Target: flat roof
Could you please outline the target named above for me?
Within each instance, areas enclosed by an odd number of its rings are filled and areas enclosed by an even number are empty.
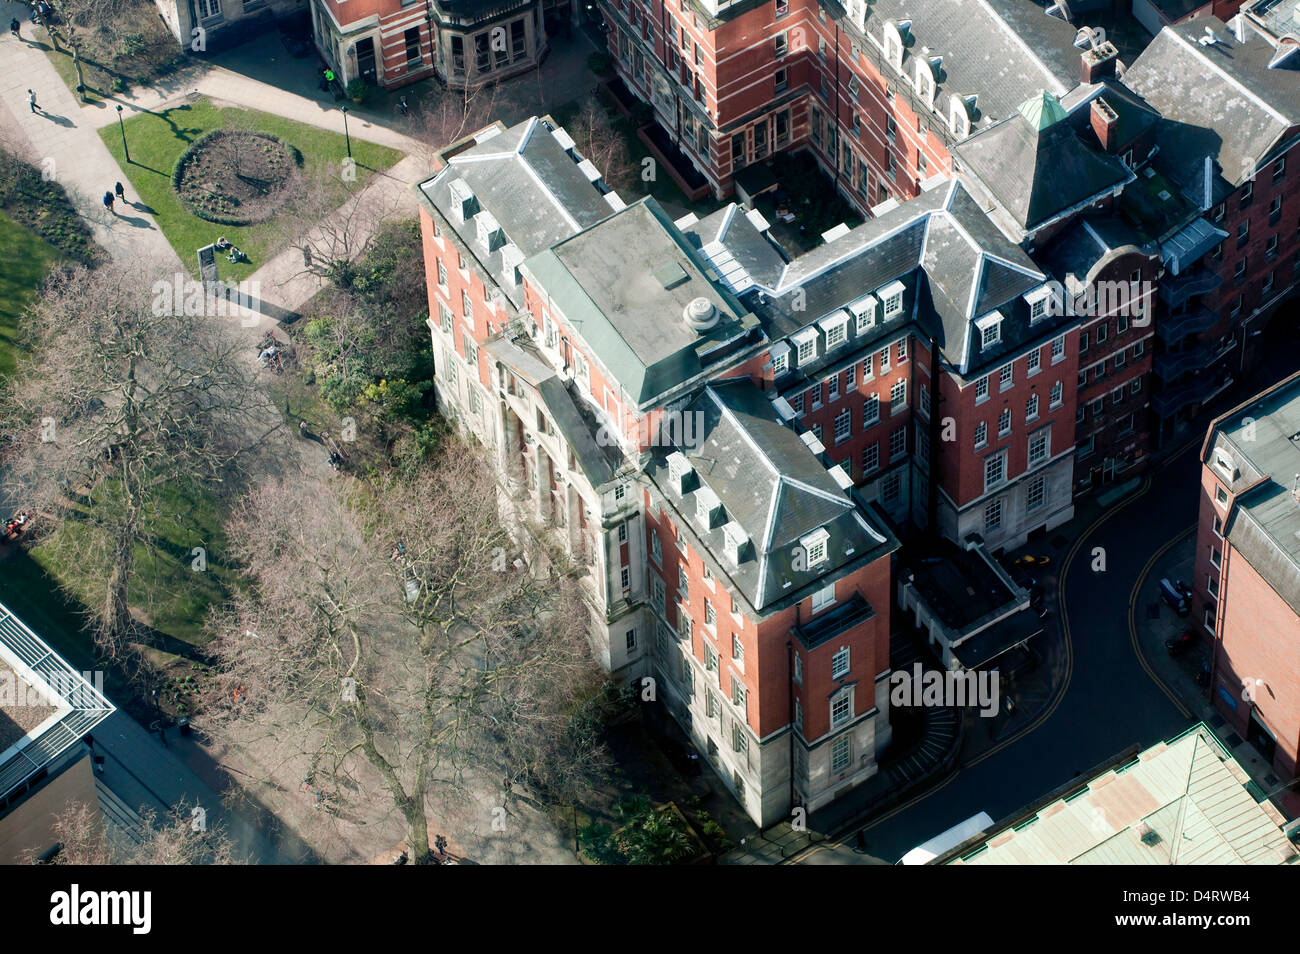
[[[913,557],[905,562],[905,568],[913,573],[913,585],[924,602],[949,629],[960,631],[1000,608],[1012,604],[1017,597],[978,550],[967,550],[947,542],[923,557]]]

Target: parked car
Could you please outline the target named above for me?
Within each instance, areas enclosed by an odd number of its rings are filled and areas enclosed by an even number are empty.
[[[1170,656],[1176,656],[1181,654],[1191,647],[1196,642],[1196,637],[1195,633],[1192,629],[1188,629],[1177,636],[1166,639],[1165,644],[1167,650]]]
[[[1186,588],[1180,581],[1176,584],[1167,578],[1162,578],[1159,583],[1161,597],[1180,617],[1188,615],[1190,608],[1189,594],[1185,593]]]

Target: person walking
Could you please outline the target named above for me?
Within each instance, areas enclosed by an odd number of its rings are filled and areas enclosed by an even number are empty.
[[[10,25],[11,34],[17,39],[21,39],[20,26],[21,26],[20,21],[16,18],[12,18]]]
[[[104,206],[110,213],[114,213],[114,197],[112,192],[105,192],[102,200]]]
[[[30,88],[27,90],[28,94],[29,106],[32,113],[43,112],[37,102],[34,92]]]
[[[125,204],[124,189],[123,184],[119,181],[115,183],[114,192],[117,199],[123,201]]]

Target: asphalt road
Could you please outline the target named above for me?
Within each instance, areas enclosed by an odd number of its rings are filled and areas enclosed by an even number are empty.
[[[1067,624],[1072,658],[1066,688],[1049,715],[1032,729],[962,767],[944,783],[866,826],[864,843],[870,855],[893,863],[908,850],[982,810],[998,821],[1136,744],[1144,748],[1175,735],[1193,723],[1141,666],[1129,637],[1128,614],[1136,583],[1154,554],[1194,523],[1198,512],[1200,442],[1207,428],[1198,424],[1183,438],[1179,450],[1155,468],[1140,489],[1083,527],[1083,518],[1061,531],[1074,538],[1084,535],[1061,580],[1059,608]],[[1295,304],[1286,320],[1271,327],[1263,368],[1216,405],[1216,414],[1297,370],[1300,363],[1294,345],[1300,341],[1300,304]],[[815,849],[803,860],[807,863],[861,863],[864,857],[851,851],[852,835],[837,848]],[[1104,551],[1105,571],[1093,570],[1095,547]]]

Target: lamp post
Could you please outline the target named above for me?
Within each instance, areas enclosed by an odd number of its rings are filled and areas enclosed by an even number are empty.
[[[350,136],[348,130],[347,118],[348,110],[346,104],[341,107],[343,118],[348,157],[351,158],[352,156],[350,144]]]
[[[132,162],[130,158],[122,117],[123,108],[120,104],[116,106],[117,116],[119,123],[119,127],[121,134],[126,162],[129,164]]]

